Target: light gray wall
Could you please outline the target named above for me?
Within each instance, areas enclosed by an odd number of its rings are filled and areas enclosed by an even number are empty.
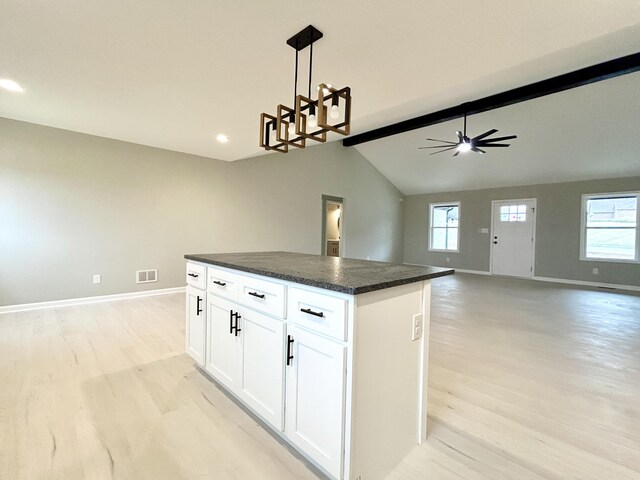
[[[479,228],[491,228],[491,201],[524,198],[537,198],[537,214],[535,268],[535,276],[640,286],[640,265],[616,263],[583,261],[579,260],[580,251],[581,199],[582,194],[640,190],[640,177],[624,178],[480,190],[408,196],[405,201],[404,222],[404,262],[435,265],[482,271],[490,271],[490,234],[477,233]],[[460,252],[456,253],[428,252],[428,204],[461,200]],[[595,276],[592,272],[593,267],[599,267],[599,275]],[[446,257],[450,257],[450,262],[446,263]]]
[[[289,153],[266,155],[230,163],[0,118],[0,306],[180,286],[184,285],[184,253],[196,253],[265,250],[287,250],[308,253],[321,253],[322,194],[345,197],[344,256],[399,262],[402,258],[402,194],[354,149],[342,147],[340,143],[320,145]],[[159,268],[159,283],[135,285],[135,269]],[[92,274],[103,274],[103,284],[92,285]]]

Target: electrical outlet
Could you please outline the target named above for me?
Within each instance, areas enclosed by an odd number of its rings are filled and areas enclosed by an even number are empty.
[[[423,314],[417,314],[413,316],[412,333],[412,341],[419,340],[422,336],[424,324],[423,326]]]
[[[366,259],[369,260],[370,260],[370,256],[367,256]]]
[[[597,267],[595,268],[593,268],[592,271],[593,275],[598,275],[599,273],[599,268]]]
[[[97,274],[93,275],[93,284],[101,284],[101,276],[100,274]]]
[[[450,257],[446,257],[446,262],[449,263],[450,261]]]

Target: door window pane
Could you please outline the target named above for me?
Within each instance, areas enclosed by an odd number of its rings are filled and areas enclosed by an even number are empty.
[[[525,222],[527,213],[527,205],[517,205],[506,205],[500,207],[500,222]]]

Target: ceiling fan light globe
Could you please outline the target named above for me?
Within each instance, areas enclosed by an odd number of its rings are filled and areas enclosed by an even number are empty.
[[[463,142],[464,143],[460,143],[457,147],[457,150],[462,153],[470,151],[472,147],[471,143]]]

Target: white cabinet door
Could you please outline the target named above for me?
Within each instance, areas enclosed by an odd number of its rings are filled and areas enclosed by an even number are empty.
[[[185,332],[186,344],[186,351],[199,365],[204,366],[205,350],[206,305],[206,295],[204,291],[188,286],[186,290],[186,328]]]
[[[247,309],[242,309],[240,324],[243,348],[242,353],[241,397],[257,413],[279,430],[283,431],[284,395],[285,327],[283,322]]]
[[[235,328],[240,323],[236,316],[238,309],[235,304],[209,294],[207,311],[206,358],[205,369],[217,380],[233,391],[238,391],[240,376],[241,342],[240,332]]]
[[[286,434],[290,441],[332,475],[341,479],[344,437],[343,431],[345,384],[346,346],[296,327],[291,327],[287,341],[294,341],[288,349],[293,357],[287,363],[286,422]]]

